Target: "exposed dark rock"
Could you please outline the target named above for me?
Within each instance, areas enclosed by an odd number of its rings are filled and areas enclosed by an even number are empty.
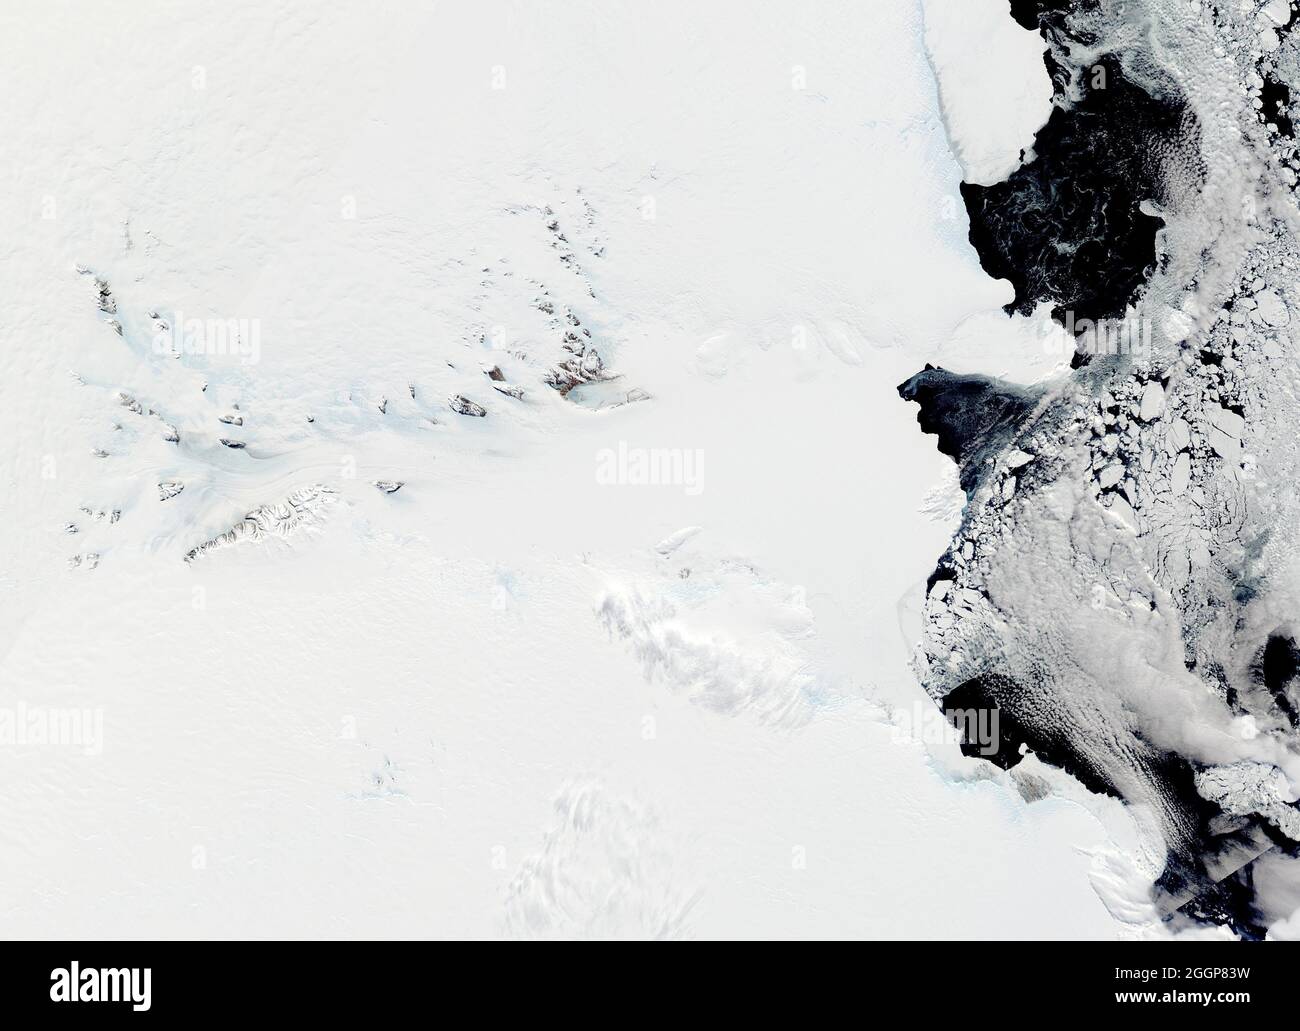
[[[457,393],[449,402],[451,409],[458,414],[475,417],[485,417],[487,413],[485,408]]]

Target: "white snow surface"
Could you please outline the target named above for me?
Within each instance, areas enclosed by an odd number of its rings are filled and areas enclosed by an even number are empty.
[[[894,387],[1009,299],[971,252],[923,33],[944,34],[911,3],[412,3],[346,6],[275,1],[87,6],[10,5],[0,15],[9,175],[2,210],[0,428],[8,446],[0,499],[0,708],[13,713],[98,712],[103,736],[76,743],[0,743],[0,912],[11,937],[1097,937],[1156,933],[1142,890],[1156,871],[1121,866],[1140,830],[1119,804],[1056,793],[1028,803],[1012,780],[898,725],[925,698],[907,664],[926,578],[956,527],[952,472]],[[256,325],[257,355],[158,354],[157,324],[181,317]],[[616,379],[562,396],[542,381],[560,359],[566,312],[577,318]],[[600,455],[620,448],[697,458],[690,483],[599,482]],[[1033,122],[1008,94],[990,94],[989,124]],[[98,310],[94,276],[107,283],[116,312]],[[457,394],[485,408],[482,419],[451,410]]]
[[[1003,180],[1020,165],[1022,152],[1032,151],[1035,134],[1047,121],[1053,106],[1051,82],[1044,64],[1045,43],[1037,31],[1024,29],[1011,17],[1008,0],[920,0],[924,15],[924,43],[935,70],[942,113],[953,149],[962,166],[966,182],[988,186]]]

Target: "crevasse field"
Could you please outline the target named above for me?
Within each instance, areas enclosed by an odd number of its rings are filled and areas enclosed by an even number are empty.
[[[958,181],[1003,176],[1047,116],[1051,93],[1037,40],[994,3],[386,3],[239,3],[5,4],[0,14],[6,188],[1,192],[0,700],[10,727],[0,747],[0,918],[9,937],[1129,937],[1161,935],[1138,821],[1118,802],[1064,789],[1031,803],[992,766],[963,757],[911,669],[926,579],[956,528],[962,503],[955,472],[895,388],[927,362],[1033,383],[1062,362],[1029,319],[1001,313],[1013,291],[984,273],[970,245]],[[983,104],[941,103],[938,77],[960,82],[985,60]],[[969,54],[952,40],[968,30],[989,33],[990,54]]]

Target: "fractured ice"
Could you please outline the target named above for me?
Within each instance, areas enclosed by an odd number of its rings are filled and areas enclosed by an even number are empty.
[[[1270,5],[1208,8],[1172,2],[1016,0],[1010,14],[1041,31],[1057,106],[1019,167],[1001,184],[963,186],[973,245],[986,271],[1016,288],[1009,310],[1029,314],[1042,301],[1076,337],[1084,320],[1099,340],[1127,325],[1141,346],[1079,348],[1071,368],[1032,388],[928,367],[899,387],[902,397],[920,404],[920,425],[957,464],[967,499],[960,530],[932,576],[916,663],[928,693],[944,710],[998,710],[1001,745],[990,761],[1011,770],[1031,751],[1088,787],[1155,816],[1164,867],[1150,870],[1157,902],[1168,921],[1222,923],[1244,937],[1263,938],[1300,878],[1300,716],[1298,459],[1293,444],[1300,354],[1290,331],[1300,296],[1300,213],[1294,193],[1300,165],[1291,136],[1290,88],[1300,82],[1300,33]]]

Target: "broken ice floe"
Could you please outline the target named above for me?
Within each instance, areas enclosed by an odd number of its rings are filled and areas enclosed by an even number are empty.
[[[1218,805],[1226,813],[1237,816],[1257,814],[1263,816],[1280,831],[1295,842],[1300,843],[1300,809],[1296,808],[1296,797],[1284,773],[1275,766],[1257,762],[1241,761],[1232,764],[1207,768],[1196,775],[1196,787],[1202,796]]]
[[[1140,347],[1091,352],[1024,406],[1008,403],[1018,388],[926,369],[904,385],[904,396],[921,404],[920,423],[957,462],[967,497],[959,532],[931,577],[916,666],[936,702],[969,696],[997,706],[1013,739],[1098,792],[1114,795],[1157,818],[1165,865],[1156,887],[1162,913],[1227,925],[1243,937],[1262,937],[1277,901],[1262,900],[1252,866],[1284,846],[1295,826],[1296,734],[1292,665],[1279,644],[1300,610],[1300,499],[1291,487],[1300,476],[1293,429],[1300,407],[1290,370],[1296,354],[1290,311],[1300,300],[1296,155],[1287,82],[1300,87],[1300,41],[1288,10],[1262,30],[1258,5],[1220,6],[1213,24],[1181,5],[1154,0],[1145,5],[1012,5],[1023,25],[1041,26],[1059,106],[1020,168],[1001,184],[963,189],[971,215],[973,245],[990,274],[1011,279],[1021,311],[1045,301],[1062,323],[1133,326]],[[1218,77],[1168,55],[1210,50],[1227,71]],[[1155,8],[1160,27],[1144,34],[1136,28]],[[1079,162],[1079,154],[1100,147],[1106,163]],[[997,760],[1013,767],[1024,755],[1012,749]]]

